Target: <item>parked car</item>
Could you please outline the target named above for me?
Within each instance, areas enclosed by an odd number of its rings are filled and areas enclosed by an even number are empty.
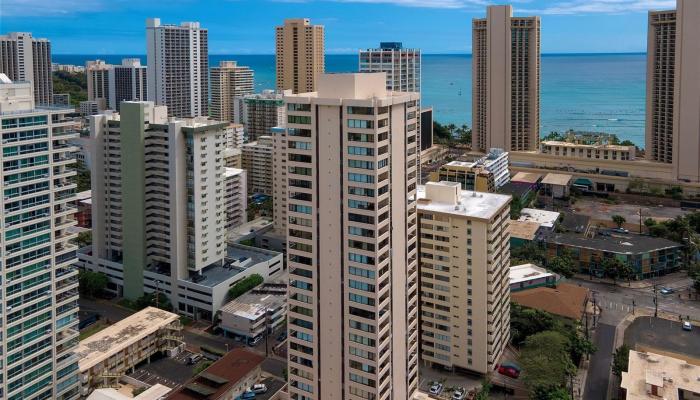
[[[430,388],[430,394],[436,395],[440,395],[444,389],[444,385],[441,383],[437,382],[433,382]]]
[[[259,394],[267,392],[267,388],[265,384],[256,384],[252,386],[251,387],[249,390],[257,394]]]
[[[246,390],[245,392],[240,395],[236,397],[236,400],[242,400],[253,399],[256,397],[256,393],[249,390]]]
[[[193,365],[200,361],[201,360],[203,356],[200,354],[191,354],[187,359],[187,364],[189,365]]]
[[[686,331],[691,331],[692,329],[692,324],[688,321],[684,321],[682,324],[682,329]]]
[[[670,288],[664,287],[663,286],[660,290],[660,293],[664,295],[666,295],[674,293],[674,290]]]
[[[511,366],[503,366],[503,365],[498,367],[498,373],[505,376],[515,379],[519,378],[520,372],[520,371],[515,368]]]
[[[466,389],[459,387],[454,391],[452,396],[452,400],[463,400],[465,399],[467,394]]]

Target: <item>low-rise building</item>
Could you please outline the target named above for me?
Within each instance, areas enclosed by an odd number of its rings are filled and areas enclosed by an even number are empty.
[[[509,220],[509,226],[511,238],[510,240],[511,248],[516,248],[536,240],[541,233],[541,227],[539,223],[532,221],[527,221]]]
[[[224,168],[223,177],[224,175],[224,200],[226,216],[225,226],[227,230],[231,229],[236,226],[242,225],[247,219],[246,211],[247,207],[247,186],[246,182],[247,178],[245,170],[234,168]]]
[[[636,158],[636,150],[635,146],[626,146],[603,143],[588,144],[584,143],[561,141],[543,141],[540,145],[540,152],[543,154],[551,154],[556,156],[576,158],[614,160],[628,161]]]
[[[544,194],[547,198],[562,199],[568,198],[570,190],[573,180],[573,176],[568,174],[552,173],[548,173],[542,180],[540,183]]]
[[[142,384],[134,384],[123,382],[126,378],[130,381],[136,381],[132,378],[125,377],[114,387],[95,389],[87,398],[87,400],[162,400],[172,389],[159,383],[151,386]]]
[[[265,283],[255,288],[249,292],[224,305],[221,309],[221,321],[219,326],[226,334],[243,338],[249,341],[270,333],[285,322],[287,306],[287,285],[286,281],[279,281],[275,283]]]
[[[551,231],[554,227],[560,216],[560,212],[529,208],[523,208],[517,221],[528,221],[538,223],[543,230],[547,230]]]
[[[573,320],[581,320],[587,311],[589,306],[590,290],[587,288],[567,283],[561,283],[554,287],[550,287],[542,286],[518,291],[511,293],[511,300],[515,303],[528,308],[536,309]]]
[[[265,358],[262,356],[242,348],[235,348],[198,375],[168,395],[164,400],[228,400],[236,398],[261,379],[261,365]]]
[[[517,291],[542,286],[547,286],[556,284],[559,280],[560,276],[534,264],[529,263],[510,267],[510,287],[511,293]]]
[[[93,389],[117,384],[120,378],[141,362],[150,360],[150,357],[160,352],[170,356],[177,355],[185,346],[180,333],[182,327],[178,315],[153,307],[148,307],[108,327],[81,341],[76,351],[82,388],[82,396],[88,396]]]
[[[632,234],[623,235],[587,237],[583,235],[574,233],[552,233],[544,241],[548,260],[565,252],[573,258],[576,272],[599,276],[604,276],[604,263],[606,259],[616,258],[631,267],[633,274],[633,279],[643,279],[661,275],[680,269],[682,262],[682,244],[662,238]]]
[[[492,149],[488,154],[473,161],[454,161],[447,163],[434,172],[430,173],[430,181],[437,182],[444,181],[461,183],[461,190],[473,190],[481,192],[494,192],[509,182],[510,178],[508,167],[508,153],[500,149]]]
[[[271,136],[259,136],[257,141],[248,143],[241,146],[242,156],[242,168],[247,171],[248,191],[248,195],[259,194],[263,194],[271,196],[273,193],[273,145]]]
[[[700,366],[688,363],[687,361],[655,353],[630,350],[627,371],[622,373],[621,387],[625,394],[624,400],[652,400],[656,399],[673,400],[687,400],[700,398]]]
[[[98,98],[94,100],[89,100],[79,102],[79,111],[82,116],[88,116],[100,114],[102,112],[107,109],[106,102],[105,98]]]

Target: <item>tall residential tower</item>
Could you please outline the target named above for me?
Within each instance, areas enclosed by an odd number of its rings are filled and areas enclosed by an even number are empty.
[[[168,107],[168,116],[187,117],[208,116],[208,31],[200,27],[199,22],[184,22],[179,25],[162,25],[159,18],[147,19],[146,27],[147,37],[147,62],[148,100]]]
[[[420,92],[421,84],[421,53],[419,49],[404,49],[401,42],[381,42],[379,48],[362,50],[359,51],[359,72],[363,73],[372,72],[386,72],[387,80],[386,84],[387,90],[402,92]]]
[[[147,67],[140,64],[139,58],[125,58],[120,65],[112,65],[109,74],[109,104],[112,110],[120,111],[120,103],[124,101],[147,101]]]
[[[236,61],[221,61],[219,66],[211,68],[211,117],[217,120],[233,122],[235,119],[235,113],[234,108],[236,104],[235,98],[249,95],[254,93],[254,81],[253,72],[249,67],[237,65]]]
[[[325,71],[324,48],[324,27],[320,25],[311,25],[309,19],[285,19],[284,25],[276,27],[276,64],[277,90],[291,89],[295,93],[313,92],[316,88],[317,79]]]
[[[47,105],[52,104],[53,88],[52,78],[51,45],[50,40],[33,38],[31,33],[23,32],[11,32],[6,35],[0,35],[0,73],[4,73],[10,80],[17,82],[25,81],[32,83],[35,105]]]
[[[387,92],[385,73],[369,74],[324,74],[319,77],[317,92],[285,96],[287,108],[287,136],[286,161],[276,168],[276,174],[286,174],[285,187],[288,209],[287,253],[290,282],[288,321],[289,347],[288,358],[290,399],[410,399],[418,388],[418,290],[416,193],[418,160],[417,116],[419,95],[415,93]]]
[[[540,17],[513,17],[511,5],[487,6],[487,19],[473,19],[472,42],[472,149],[484,152],[491,148],[501,148],[507,151],[528,151],[537,149],[539,134],[540,94]]]
[[[691,0],[677,0],[677,10],[663,11],[653,11],[649,13],[647,64],[646,156],[653,161],[672,164],[677,179],[694,182],[700,181],[700,82],[697,75],[700,70],[700,23],[700,2]]]

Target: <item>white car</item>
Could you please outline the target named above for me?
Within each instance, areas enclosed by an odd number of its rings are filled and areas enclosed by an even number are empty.
[[[688,321],[684,321],[682,324],[682,329],[687,331],[691,331],[692,329],[692,324]]]
[[[249,390],[257,394],[264,393],[267,391],[267,388],[265,384],[254,384]]]
[[[466,394],[467,394],[465,389],[460,387],[461,388],[458,388],[454,391],[452,396],[452,400],[463,400],[466,398]]]
[[[433,382],[433,383],[430,388],[430,394],[438,395],[441,394],[444,388],[444,385],[441,383],[437,382]]]

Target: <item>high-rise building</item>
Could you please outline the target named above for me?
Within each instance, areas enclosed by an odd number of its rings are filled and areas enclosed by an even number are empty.
[[[234,98],[254,94],[254,76],[253,72],[249,67],[243,66],[238,66],[235,61],[221,61],[219,66],[211,68],[211,117],[217,120],[234,122],[235,118],[234,106],[236,105]]]
[[[289,276],[288,337],[289,392],[292,399],[410,399],[416,391],[418,383],[418,293],[416,185],[418,162],[417,118],[419,93],[387,92],[385,73],[368,74],[325,74],[318,76],[317,92],[286,96],[288,141],[286,168],[278,168],[275,173],[286,174],[288,214],[287,249]]]
[[[52,77],[51,46],[50,40],[33,38],[31,33],[23,32],[11,32],[6,35],[0,35],[0,73],[4,73],[9,79],[15,82],[26,81],[32,83],[35,105],[49,105],[52,101],[53,88]]]
[[[69,242],[78,235],[70,230],[76,223],[74,206],[76,184],[69,179],[76,174],[72,167],[75,161],[72,155],[77,149],[66,141],[79,137],[73,122],[64,117],[73,109],[56,110],[35,106],[35,91],[29,82],[12,82],[5,74],[0,74],[0,132],[2,139],[3,168],[0,173],[4,197],[0,219],[0,234],[3,240],[3,250],[1,254],[3,294],[2,299],[3,323],[0,329],[4,352],[0,372],[3,377],[0,388],[3,397],[10,399],[77,399],[79,395],[78,360],[74,353],[78,339],[78,279],[75,264],[77,247]]]
[[[245,133],[249,141],[253,141],[262,136],[267,136],[271,134],[271,128],[284,125],[285,121],[285,110],[283,100],[284,94],[291,94],[291,90],[283,91],[264,90],[261,94],[253,94],[235,98],[234,113],[234,122],[239,123],[244,125]]]
[[[87,61],[86,64],[87,92],[88,97],[88,101],[97,101],[100,99],[104,99],[107,109],[114,109],[112,104],[110,104],[109,79],[110,71],[112,67],[110,64],[106,64],[103,60]]]
[[[134,58],[122,59],[121,65],[114,65],[110,66],[109,75],[109,107],[114,110],[120,111],[120,103],[124,101],[147,101],[147,67],[141,65],[140,59]]]
[[[404,49],[401,42],[381,42],[379,48],[362,50],[359,51],[359,72],[365,73],[370,72],[386,72],[387,80],[386,85],[388,90],[392,91],[407,92],[420,92],[421,84],[421,53],[419,49]]]
[[[147,90],[148,100],[167,107],[170,116],[185,117],[208,116],[208,31],[200,27],[199,22],[184,22],[179,25],[162,25],[159,18],[147,19],[146,27],[147,35]]]
[[[260,136],[257,141],[246,143],[240,147],[241,151],[242,168],[247,171],[247,183],[249,195],[258,194],[272,195],[273,187],[273,142],[271,136]]]
[[[317,79],[325,71],[324,48],[324,27],[320,25],[311,25],[308,18],[302,19],[286,19],[283,25],[276,27],[276,66],[277,90],[284,90],[290,89],[295,93],[313,92],[316,88]]]
[[[227,230],[241,225],[247,221],[247,216],[246,212],[247,204],[247,194],[246,171],[241,169],[226,167],[223,172],[224,180],[224,197],[226,218],[225,221],[225,226]]]
[[[456,368],[469,370],[484,375],[492,371],[502,354],[509,340],[509,327],[510,299],[509,283],[510,257],[509,210],[510,196],[461,190],[459,182],[430,182],[418,189],[418,212],[420,220],[420,264],[421,286],[420,290],[421,316],[421,357],[424,362],[450,369]]]
[[[487,19],[473,19],[472,33],[472,149],[486,152],[489,148],[501,148],[507,151],[532,151],[537,149],[539,133],[540,95],[540,17],[513,17],[511,5],[487,6]]]
[[[697,73],[700,68],[700,44],[697,39],[700,34],[700,3],[692,0],[677,0],[677,10],[663,11],[653,11],[649,13],[647,64],[646,144],[646,157],[652,161],[673,164],[676,179],[694,182],[700,181],[700,112],[700,82],[697,78]]]

